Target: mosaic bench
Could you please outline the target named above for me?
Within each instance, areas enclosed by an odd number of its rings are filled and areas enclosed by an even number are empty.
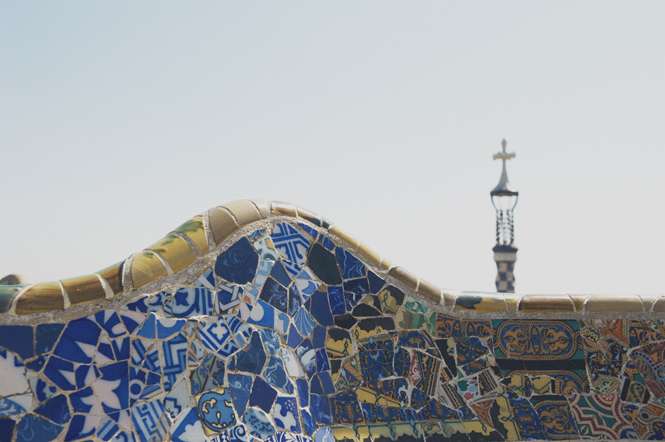
[[[387,262],[335,226],[309,212],[285,204],[238,201],[211,210],[186,222],[154,245],[92,275],[32,285],[0,284],[0,441],[310,441],[464,441],[624,439],[665,439],[665,299],[636,297],[500,295],[447,292],[436,287]]]

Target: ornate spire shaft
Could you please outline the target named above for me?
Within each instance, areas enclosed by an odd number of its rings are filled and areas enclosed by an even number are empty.
[[[497,276],[495,282],[497,292],[515,292],[514,266],[518,249],[514,245],[514,209],[517,203],[519,192],[510,189],[506,162],[516,157],[515,153],[506,152],[507,143],[504,138],[501,143],[502,150],[494,155],[493,159],[502,161],[502,169],[499,182],[490,193],[491,199],[496,212],[496,243],[493,249],[494,257],[497,267]]]

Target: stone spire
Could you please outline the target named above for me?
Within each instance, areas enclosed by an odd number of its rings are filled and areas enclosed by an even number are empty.
[[[494,155],[493,160],[502,160],[502,169],[499,182],[490,193],[492,203],[496,212],[496,243],[493,249],[494,257],[497,267],[497,274],[495,283],[497,292],[511,293],[515,292],[515,284],[514,267],[516,260],[517,249],[514,245],[514,210],[518,200],[519,192],[511,190],[508,177],[506,162],[516,157],[515,153],[507,151],[507,142],[504,138],[501,143],[502,150]]]

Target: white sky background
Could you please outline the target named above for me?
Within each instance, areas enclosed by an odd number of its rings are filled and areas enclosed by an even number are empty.
[[[522,194],[516,214],[517,288],[522,292],[665,293],[664,267],[665,227],[665,2],[557,1],[490,1],[178,2],[32,2],[5,0],[0,5],[0,273],[19,272],[32,281],[68,277],[97,270],[150,244],[189,217],[217,204],[248,196],[288,201],[326,216],[393,261],[447,289],[493,290],[495,269],[491,254],[495,220],[488,193],[498,180],[501,164],[490,159],[504,136],[518,157],[509,164],[510,180]]]

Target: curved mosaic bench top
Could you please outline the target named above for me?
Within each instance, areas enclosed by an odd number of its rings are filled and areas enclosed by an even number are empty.
[[[454,293],[442,290],[387,262],[335,226],[309,212],[281,203],[261,203],[244,200],[214,208],[188,221],[149,248],[92,275],[48,283],[0,285],[0,441],[100,440],[107,441],[334,441],[464,441],[622,439],[628,440],[665,439],[665,298],[557,295],[553,296]]]

